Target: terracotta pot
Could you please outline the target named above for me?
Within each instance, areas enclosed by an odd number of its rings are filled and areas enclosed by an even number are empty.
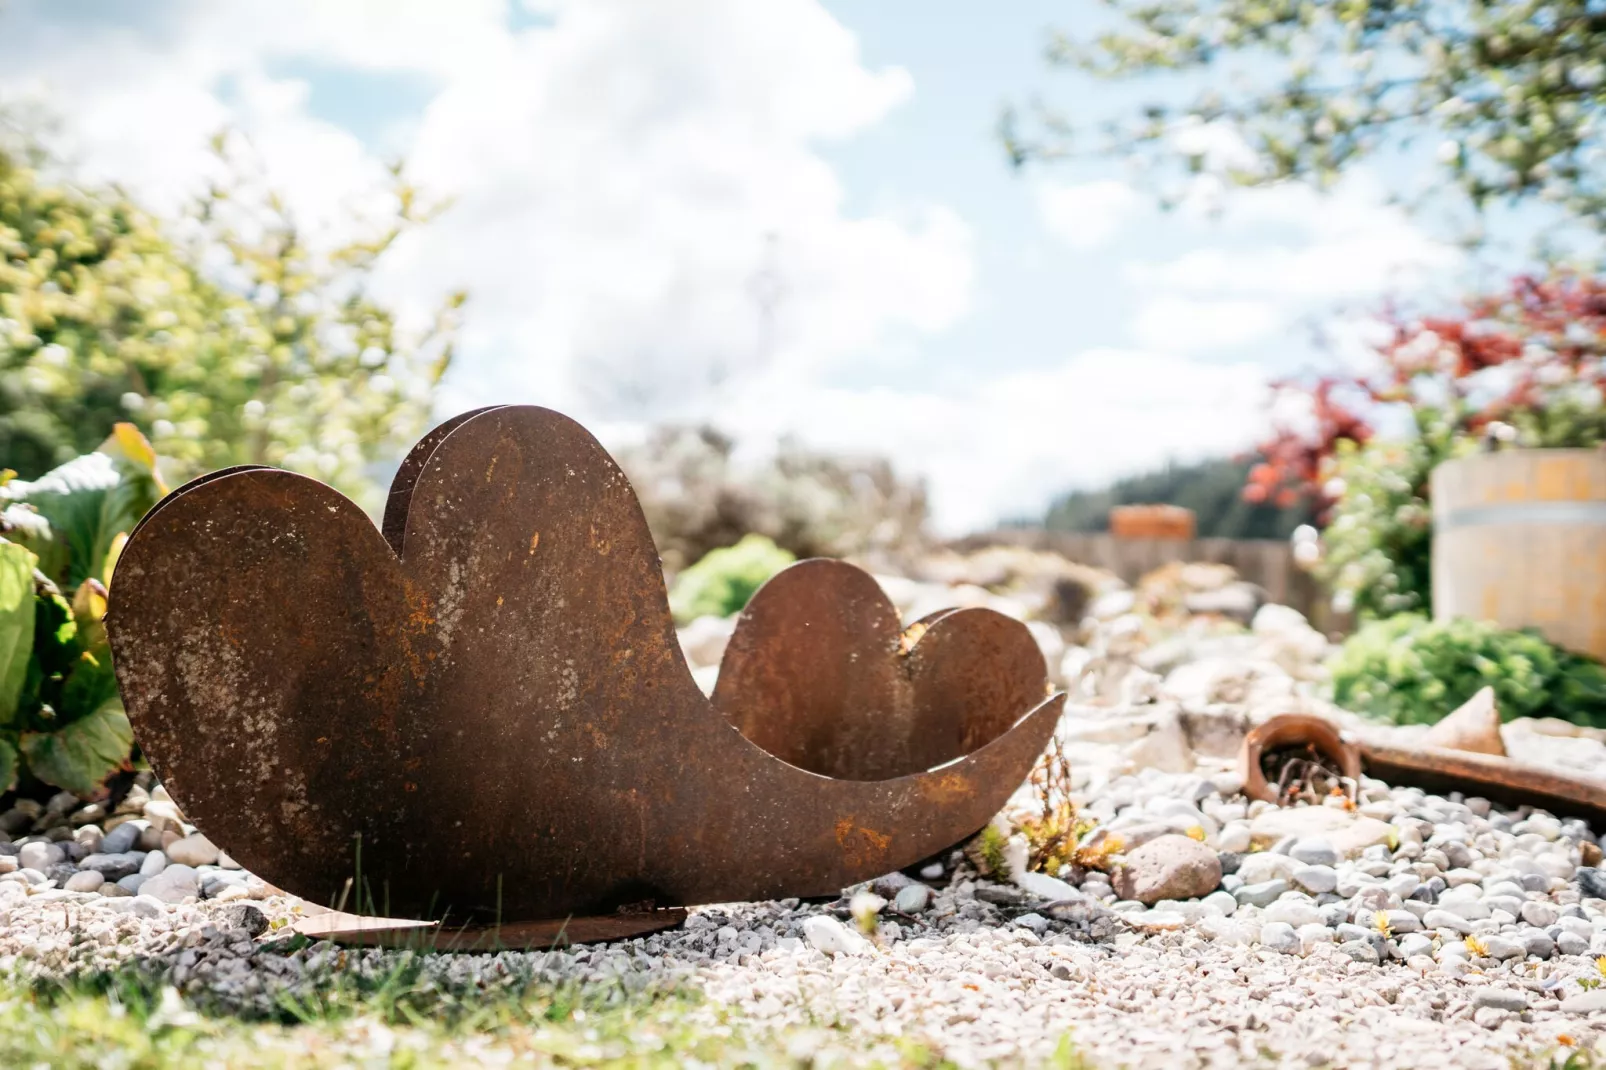
[[[1310,744],[1325,758],[1342,771],[1342,775],[1356,781],[1361,776],[1361,761],[1358,749],[1343,740],[1337,728],[1323,717],[1301,714],[1286,714],[1272,718],[1251,730],[1246,736],[1240,754],[1240,773],[1244,782],[1244,792],[1250,799],[1278,802],[1275,784],[1268,783],[1261,769],[1261,758],[1264,753],[1288,747]]]

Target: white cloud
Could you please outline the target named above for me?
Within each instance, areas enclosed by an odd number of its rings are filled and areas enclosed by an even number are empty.
[[[1302,184],[1286,184],[1263,189],[1237,191],[1227,197],[1216,221],[1194,220],[1200,231],[1237,237],[1231,245],[1218,241],[1161,262],[1136,262],[1128,268],[1128,278],[1135,284],[1176,290],[1195,295],[1273,296],[1299,300],[1362,297],[1421,285],[1435,274],[1456,269],[1462,255],[1452,246],[1431,237],[1400,208],[1388,204],[1378,183],[1364,172],[1357,172],[1348,182],[1326,195]]]
[[[1305,184],[1287,183],[1265,188],[1226,190],[1209,209],[1195,203],[1171,218],[1178,251],[1167,257],[1132,259],[1122,269],[1124,282],[1144,299],[1132,319],[1132,335],[1137,344],[1180,352],[1245,351],[1246,347],[1294,335],[1301,320],[1326,323],[1343,333],[1342,318],[1357,314],[1342,303],[1373,306],[1388,296],[1417,291],[1460,270],[1464,258],[1457,248],[1434,238],[1402,209],[1390,203],[1374,176],[1358,170],[1334,191],[1324,194]]]
[[[1132,322],[1134,339],[1145,348],[1184,354],[1201,353],[1244,346],[1268,336],[1283,324],[1280,309],[1270,301],[1253,299],[1200,299],[1187,297],[1163,296],[1143,303]]]
[[[776,378],[752,384],[729,410],[733,430],[750,441],[806,429],[810,443],[829,448],[879,453],[892,459],[901,471],[926,473],[933,492],[936,526],[946,534],[988,526],[1000,516],[1040,515],[1047,496],[1071,487],[1096,485],[1173,460],[1195,460],[1236,452],[1261,439],[1267,427],[1265,375],[1254,363],[1212,364],[1154,352],[1102,349],[1082,352],[1054,365],[936,389],[847,390]]]
[[[1066,185],[1043,182],[1037,185],[1035,192],[1038,209],[1050,231],[1074,249],[1091,250],[1107,244],[1128,222],[1142,205],[1143,197],[1129,184],[1118,180],[1106,179]]]
[[[853,36],[814,0],[689,0],[669,6],[597,0],[542,4],[553,25],[510,31],[506,0],[441,5],[427,0],[294,0],[272,5],[174,0],[141,8],[119,27],[25,0],[0,39],[0,93],[38,92],[67,119],[67,143],[90,178],[115,178],[169,207],[210,171],[205,139],[227,121],[251,134],[268,172],[314,233],[383,177],[383,161],[348,132],[317,117],[305,82],[276,73],[297,59],[343,70],[414,74],[438,89],[411,127],[411,173],[428,191],[454,197],[453,209],[390,254],[381,283],[396,301],[419,312],[444,291],[462,286],[472,293],[466,335],[444,399],[448,408],[513,397],[553,404],[592,420],[627,411],[682,415],[706,404],[709,379],[763,364],[820,372],[871,356],[905,336],[942,330],[967,312],[972,288],[971,237],[962,218],[942,206],[914,205],[863,217],[846,213],[839,181],[815,144],[864,130],[912,94],[906,71],[866,69]]]

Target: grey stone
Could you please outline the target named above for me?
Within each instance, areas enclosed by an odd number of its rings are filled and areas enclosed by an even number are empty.
[[[1266,922],[1283,922],[1296,929],[1305,925],[1322,925],[1323,915],[1322,910],[1310,902],[1295,898],[1280,899],[1266,907],[1264,914]]]
[[[1526,950],[1522,943],[1503,936],[1489,935],[1482,937],[1488,957],[1501,961],[1525,957]]]
[[[1385,912],[1390,931],[1396,934],[1406,934],[1420,932],[1424,927],[1423,922],[1416,914],[1407,910],[1402,909]]]
[[[105,834],[101,847],[102,852],[108,854],[121,854],[131,850],[139,838],[142,826],[133,822],[128,822],[118,826]]]
[[[1541,959],[1549,959],[1554,955],[1556,948],[1554,940],[1545,931],[1535,928],[1529,928],[1520,931],[1517,935],[1517,939],[1522,943],[1527,955],[1537,957]]]
[[[1402,937],[1398,942],[1398,949],[1401,957],[1407,960],[1420,955],[1431,955],[1433,943],[1431,938],[1424,933],[1414,932]]]
[[[1555,939],[1556,947],[1559,952],[1564,955],[1580,956],[1589,953],[1590,944],[1588,940],[1573,933],[1564,930]]]
[[[88,855],[79,862],[79,869],[97,871],[109,882],[114,882],[126,876],[139,872],[140,862],[138,856],[127,853],[117,854],[98,853]]]
[[[77,892],[98,892],[102,884],[108,883],[101,872],[93,870],[82,870],[71,876],[63,885],[66,890]]]
[[[1300,863],[1311,866],[1335,866],[1339,860],[1338,852],[1327,839],[1319,837],[1308,837],[1297,840],[1289,849],[1288,854]]]
[[[1293,883],[1314,894],[1330,893],[1336,888],[1338,880],[1337,872],[1329,865],[1318,864],[1316,865],[1304,865],[1294,870],[1291,878]]]
[[[116,886],[133,895],[138,895],[147,878],[138,874],[134,874],[119,879],[115,882]]]
[[[1275,901],[1288,890],[1288,881],[1280,879],[1276,879],[1256,884],[1247,884],[1237,889],[1233,894],[1240,906],[1255,906],[1264,907]]]
[[[1490,908],[1491,912],[1498,910],[1503,911],[1510,915],[1513,919],[1520,916],[1525,900],[1519,897],[1489,895],[1484,897],[1484,903]]]
[[[22,845],[18,855],[19,867],[45,872],[50,867],[62,863],[65,858],[65,851],[57,844],[35,841]]]
[[[1370,942],[1351,942],[1338,944],[1339,951],[1355,961],[1376,965],[1380,962],[1380,955]]]
[[[178,903],[187,897],[199,895],[199,884],[196,872],[191,866],[174,863],[168,866],[160,874],[147,878],[140,888],[140,896],[149,896],[166,903]]]
[[[906,914],[916,914],[925,910],[930,901],[930,889],[924,884],[915,883],[902,888],[896,895],[894,899],[894,910]]]
[[[1474,1007],[1490,1007],[1518,1014],[1525,1012],[1530,1007],[1527,998],[1518,992],[1508,989],[1492,987],[1474,989],[1470,998]]]
[[[1575,880],[1584,896],[1597,899],[1606,899],[1606,873],[1597,868],[1589,867],[1579,867],[1575,874]]]
[[[1039,936],[1043,935],[1049,928],[1049,920],[1036,913],[1028,913],[1015,918],[1014,923],[1030,931]]]
[[[1239,865],[1236,872],[1244,881],[1246,885],[1261,884],[1275,879],[1289,880],[1299,864],[1288,856],[1267,852],[1245,855]]]
[[[1293,927],[1285,922],[1273,921],[1260,926],[1260,943],[1268,949],[1286,954],[1298,953],[1301,946],[1299,938]]]
[[[1559,917],[1558,911],[1553,904],[1536,900],[1529,900],[1523,903],[1519,916],[1522,920],[1535,927],[1543,929],[1556,923]]]
[[[1472,926],[1465,918],[1445,910],[1437,908],[1428,912],[1422,919],[1423,925],[1430,929],[1447,929],[1462,935],[1472,933]]]

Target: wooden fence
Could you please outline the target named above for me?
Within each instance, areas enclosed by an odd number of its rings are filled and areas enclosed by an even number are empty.
[[[1294,561],[1291,544],[1281,540],[1206,538],[1183,540],[1122,538],[1107,534],[1070,533],[1037,529],[1004,529],[957,540],[955,550],[970,551],[989,545],[1015,545],[1056,552],[1073,561],[1108,570],[1130,584],[1160,566],[1176,561],[1220,563],[1231,566],[1243,579],[1264,589],[1270,601],[1300,610],[1320,631],[1336,636],[1347,633],[1352,623],[1333,612],[1327,594],[1314,578]]]

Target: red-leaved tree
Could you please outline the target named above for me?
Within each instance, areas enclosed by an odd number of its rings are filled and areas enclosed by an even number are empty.
[[[1606,411],[1601,404],[1606,375],[1606,279],[1560,274],[1547,278],[1518,276],[1500,293],[1472,298],[1454,315],[1405,318],[1391,311],[1383,316],[1391,335],[1380,347],[1377,370],[1368,375],[1332,375],[1275,383],[1274,391],[1304,400],[1309,417],[1298,426],[1283,422],[1259,449],[1265,461],[1252,470],[1244,494],[1249,500],[1291,502],[1309,494],[1328,509],[1343,489],[1330,486],[1330,463],[1344,440],[1362,446],[1374,436],[1380,406],[1408,405],[1418,429],[1448,424],[1453,436],[1475,437],[1497,430],[1527,446],[1588,446],[1606,440]]]

